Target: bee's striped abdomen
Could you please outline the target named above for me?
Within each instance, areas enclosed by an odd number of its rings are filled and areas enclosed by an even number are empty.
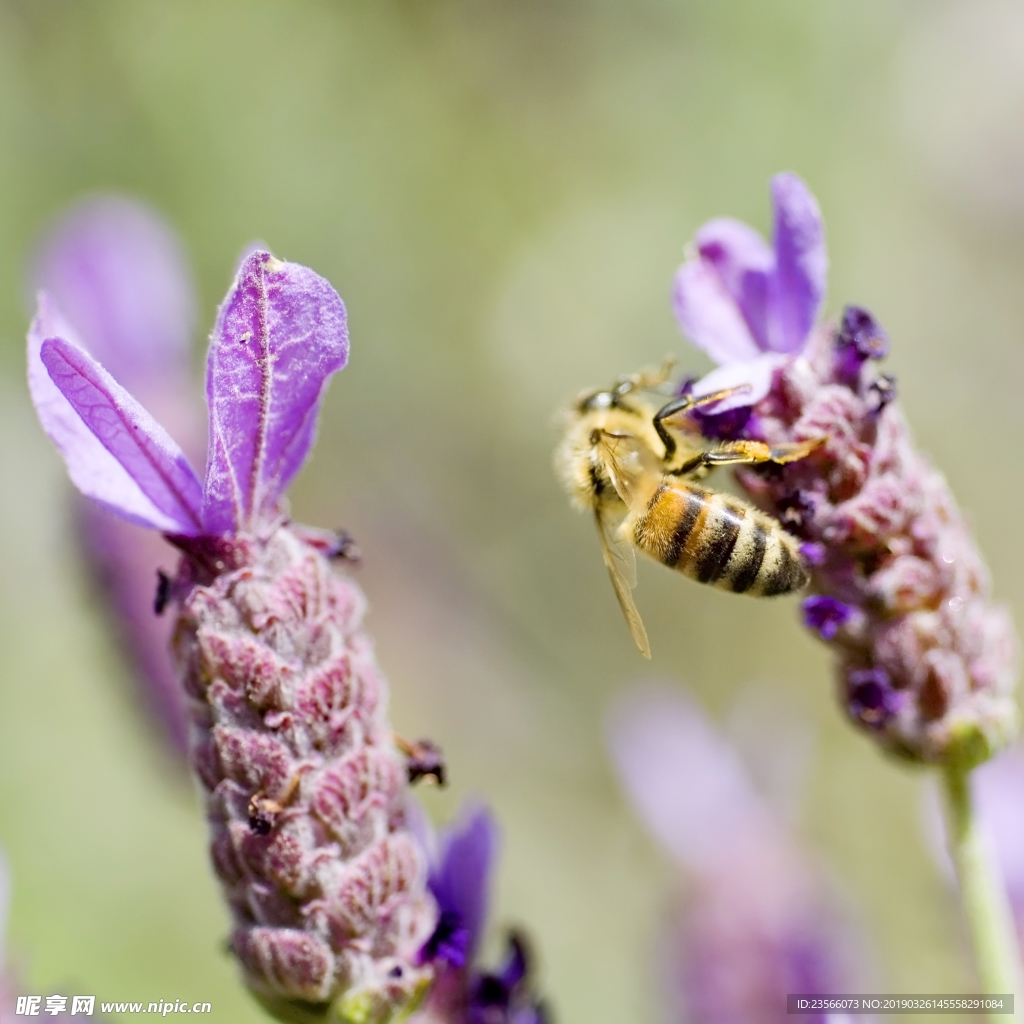
[[[634,516],[629,526],[635,544],[654,558],[696,580],[735,592],[763,596],[787,593],[807,583],[807,573],[800,559],[795,540],[785,533],[778,523],[732,496],[695,487],[663,482],[656,491],[642,514]]]

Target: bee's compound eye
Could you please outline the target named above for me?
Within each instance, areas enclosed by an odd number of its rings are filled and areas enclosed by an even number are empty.
[[[611,392],[604,391],[598,392],[586,398],[581,404],[581,410],[586,411],[611,408],[614,405],[615,397]]]

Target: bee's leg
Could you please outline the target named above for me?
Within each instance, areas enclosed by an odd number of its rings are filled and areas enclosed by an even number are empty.
[[[394,733],[394,743],[407,759],[407,776],[410,786],[422,778],[431,780],[443,789],[447,784],[447,767],[441,748],[429,739],[421,739],[417,741],[409,741]]]
[[[251,829],[256,835],[265,836],[269,835],[278,818],[297,791],[304,768],[300,767],[292,777],[283,795],[277,800],[268,798],[262,790],[257,791],[251,798],[248,805],[249,825]]]
[[[704,405],[711,404],[740,393],[750,390],[750,384],[744,384],[696,398],[688,395],[678,397],[665,405],[654,414],[653,425],[665,447],[665,459],[671,458],[677,447],[675,439],[669,433],[665,425],[665,421]]]
[[[765,463],[784,464],[800,460],[810,454],[824,442],[825,438],[816,438],[805,442],[786,444],[772,447],[763,442],[748,440],[741,440],[722,443],[712,450],[700,453],[675,470],[671,471],[673,475],[687,475],[701,468],[732,464],[749,465]]]
[[[826,437],[817,437],[804,442],[784,444],[771,448],[771,462],[778,464],[785,464],[801,460],[809,455],[826,442]]]
[[[661,367],[655,372],[638,373],[632,378],[638,388],[653,388],[665,383],[670,377],[677,360],[674,355],[669,354],[664,357]]]
[[[665,383],[669,378],[676,362],[676,358],[672,355],[666,355],[660,368],[656,371],[640,372],[621,377],[613,392],[615,396],[620,398],[632,391],[657,388]]]

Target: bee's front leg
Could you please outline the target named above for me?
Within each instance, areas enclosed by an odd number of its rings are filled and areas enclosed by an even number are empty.
[[[804,442],[785,444],[772,447],[762,441],[740,440],[723,443],[708,451],[702,452],[670,473],[674,475],[683,476],[691,474],[699,470],[724,465],[751,465],[768,463],[783,465],[806,457],[824,443],[825,438],[816,438]]]
[[[750,390],[750,384],[743,384],[695,398],[690,395],[684,395],[672,400],[656,412],[653,418],[653,426],[665,446],[665,460],[670,459],[675,453],[677,444],[665,425],[665,421],[685,414],[699,407],[711,404]]]

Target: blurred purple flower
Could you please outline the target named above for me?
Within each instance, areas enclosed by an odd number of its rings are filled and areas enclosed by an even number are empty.
[[[232,947],[254,992],[273,1013],[288,1021],[334,1006],[342,1019],[367,1024],[385,1021],[408,1006],[430,982],[431,969],[414,961],[436,925],[437,908],[426,887],[426,856],[407,826],[407,773],[386,718],[387,688],[361,624],[366,602],[354,583],[333,573],[327,557],[338,547],[333,535],[294,525],[285,516],[284,491],[312,449],[318,408],[329,378],[348,360],[346,308],[329,283],[310,270],[258,251],[245,259],[219,312],[209,349],[207,382],[210,434],[205,482],[201,482],[179,447],[149,413],[82,349],[54,301],[44,293],[29,335],[29,384],[42,425],[61,452],[78,489],[125,519],[163,532],[184,553],[168,596],[177,609],[173,646],[193,722],[191,761],[206,792],[213,861],[234,919]]]
[[[428,883],[439,907],[437,928],[420,952],[420,958],[434,962],[438,976],[424,1007],[412,1019],[412,1024],[546,1024],[548,1017],[543,1005],[534,994],[530,956],[525,938],[517,933],[510,933],[505,963],[495,973],[482,971],[475,963],[488,911],[490,884],[497,850],[498,832],[492,816],[484,806],[466,808],[456,823],[442,832],[439,851],[434,858]]]
[[[756,403],[767,393],[774,372],[786,358],[799,354],[808,341],[824,297],[827,271],[823,224],[818,205],[802,180],[792,173],[781,173],[771,180],[774,221],[772,248],[749,226],[729,218],[714,219],[701,227],[694,240],[692,254],[675,277],[674,309],[682,331],[720,366],[697,384],[694,393],[698,396],[729,387],[748,385],[747,391],[715,404],[713,414]]]
[[[863,981],[858,962],[862,955],[858,940],[824,874],[796,844],[785,827],[755,791],[739,758],[691,700],[668,691],[644,689],[625,694],[613,705],[608,718],[609,740],[619,780],[646,826],[684,870],[690,881],[687,899],[673,911],[662,945],[660,967],[665,979],[671,1021],[699,1021],[703,1024],[766,1024],[787,1021],[786,993],[833,994],[858,990]],[[837,1022],[840,1018],[822,1015],[808,1020]]]
[[[35,288],[44,289],[64,313],[83,347],[181,439],[187,452],[202,456],[204,415],[189,370],[189,349],[196,322],[196,293],[184,252],[172,230],[146,205],[126,198],[104,197],[83,201],[58,220],[41,242],[30,273]],[[174,620],[153,613],[158,570],[173,564],[173,554],[162,537],[109,514],[94,503],[82,501],[77,509],[83,547],[94,577],[109,600],[121,644],[133,665],[143,704],[175,749],[184,754],[187,746],[187,717],[184,697],[166,653]]]

